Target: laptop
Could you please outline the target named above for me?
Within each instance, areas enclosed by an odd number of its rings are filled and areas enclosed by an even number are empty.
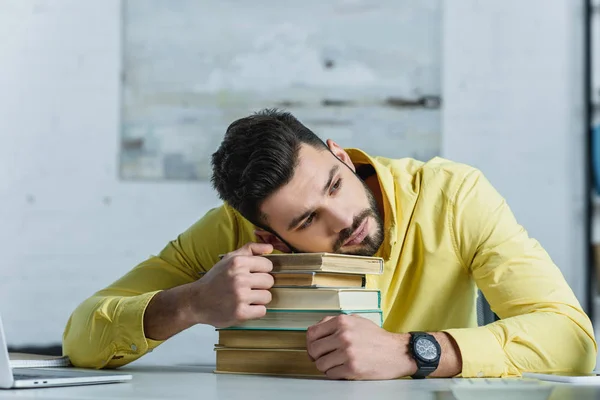
[[[119,373],[114,373],[92,370],[85,370],[65,368],[17,368],[15,373],[10,365],[7,343],[5,337],[1,317],[0,319],[0,389],[32,388],[56,386],[75,386],[95,384],[123,382],[132,379],[132,375]]]

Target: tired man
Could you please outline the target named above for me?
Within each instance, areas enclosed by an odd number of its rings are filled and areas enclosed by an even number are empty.
[[[149,258],[113,284],[88,298],[73,313],[64,332],[64,350],[76,366],[97,368],[121,366],[139,358],[166,339],[196,324],[226,327],[264,316],[271,297],[269,289],[273,284],[270,261],[260,256],[273,251],[334,252],[383,257],[385,264],[383,274],[368,276],[367,287],[382,290],[383,328],[359,316],[328,317],[307,330],[307,349],[317,368],[332,379],[390,379],[407,376],[420,377],[494,377],[517,376],[526,371],[564,371],[587,372],[594,368],[597,350],[591,322],[547,252],[516,221],[507,204],[477,169],[438,158],[428,161],[374,157],[356,149],[344,149],[330,139],[325,143],[289,113],[266,110],[231,123],[212,160],[214,185],[224,205],[211,210],[154,257]],[[484,327],[477,327],[476,302],[478,287],[501,319]],[[442,352],[438,362],[422,362],[432,350]],[[412,335],[425,335],[421,346],[410,346]]]

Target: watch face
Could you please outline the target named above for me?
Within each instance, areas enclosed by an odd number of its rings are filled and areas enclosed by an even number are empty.
[[[438,351],[436,346],[431,341],[426,338],[418,338],[415,344],[415,349],[418,355],[422,358],[426,360],[435,360],[438,356]]]

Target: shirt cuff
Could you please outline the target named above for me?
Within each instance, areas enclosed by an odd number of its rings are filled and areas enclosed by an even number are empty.
[[[453,337],[457,344],[460,350],[462,359],[462,372],[458,376],[466,378],[473,377],[505,377],[509,375],[506,368],[505,361],[506,356],[496,336],[487,327],[479,327],[475,328],[449,329],[444,331]]]
[[[164,342],[149,339],[145,337],[144,330],[144,316],[147,306],[152,299],[159,291],[155,291],[132,297],[123,297],[119,302],[119,311],[116,317],[116,325],[118,328],[119,336],[114,343],[115,347],[115,355],[111,363],[114,367],[118,364],[125,364],[136,359],[155,348]]]

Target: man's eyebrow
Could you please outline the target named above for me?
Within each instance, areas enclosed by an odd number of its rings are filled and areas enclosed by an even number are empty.
[[[293,219],[288,226],[288,231],[292,230],[295,227],[303,220],[309,216],[312,212],[312,210],[310,210],[303,213],[303,214]]]
[[[328,191],[336,174],[339,169],[339,167],[340,166],[336,165],[332,167],[329,173],[329,177],[328,180],[324,186],[322,192],[323,195],[325,195]]]
[[[339,169],[339,165],[335,165],[330,170],[328,179],[325,185],[324,185],[322,193],[325,194],[327,193],[332,183],[335,176]],[[293,219],[288,226],[287,230],[290,231],[295,227],[303,220],[312,214],[312,210],[308,210],[299,216]]]

